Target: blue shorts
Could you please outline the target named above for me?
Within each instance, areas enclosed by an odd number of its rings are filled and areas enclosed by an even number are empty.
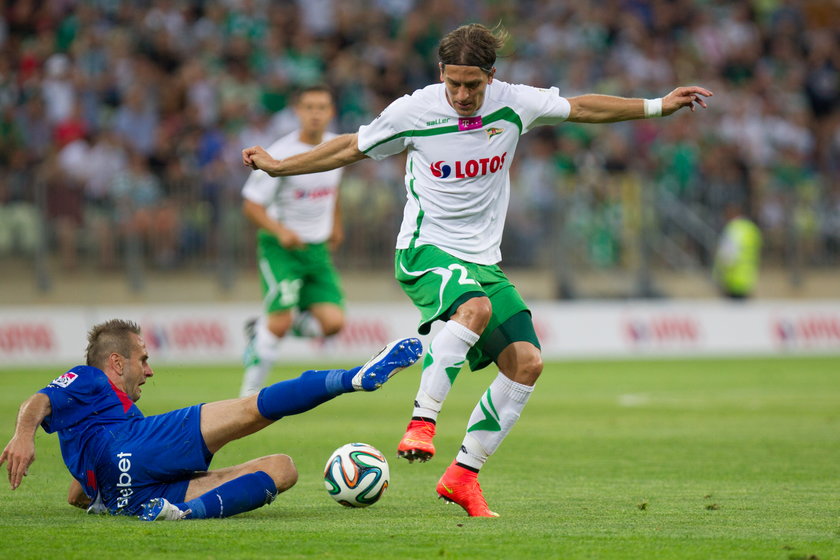
[[[137,515],[142,505],[151,499],[163,497],[174,503],[183,501],[190,481],[196,472],[206,471],[213,456],[208,449],[200,430],[200,416],[201,404],[119,425],[116,429],[107,430],[101,435],[109,439],[96,463],[95,474],[99,493],[105,507],[113,514]]]

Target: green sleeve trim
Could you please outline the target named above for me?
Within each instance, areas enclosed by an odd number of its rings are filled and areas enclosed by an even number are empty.
[[[523,124],[518,114],[510,107],[504,107],[487,116],[487,117],[483,119],[483,124],[487,124],[498,121],[507,121],[516,125],[521,136],[523,129]]]
[[[366,154],[377,147],[388,142],[405,137],[427,137],[455,133],[459,132],[458,125],[451,125],[427,129],[418,129],[403,131],[393,135],[375,144],[363,152]],[[511,107],[504,107],[482,118],[482,125],[486,125],[498,121],[507,121],[516,125],[521,136],[523,129],[523,124],[518,114]]]

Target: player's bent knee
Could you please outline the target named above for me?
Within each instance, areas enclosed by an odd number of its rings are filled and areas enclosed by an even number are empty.
[[[529,371],[533,376],[535,380],[540,376],[543,370],[544,364],[540,354],[537,354],[529,365]]]
[[[268,329],[276,338],[281,338],[285,337],[289,330],[289,326],[273,326],[269,325]]]
[[[493,310],[492,308],[492,304],[489,298],[485,297],[478,297],[470,299],[467,303],[472,307],[473,313],[478,317],[489,319],[492,315]]]
[[[543,361],[540,352],[534,351],[535,352],[530,352],[520,361],[519,370],[517,377],[522,382],[529,385],[533,385],[541,375],[543,368]]]
[[[339,317],[333,319],[327,320],[322,323],[322,329],[325,336],[329,336],[334,335],[338,333],[344,328],[345,322],[343,317]]]
[[[474,297],[461,304],[451,318],[463,324],[477,332],[481,332],[487,325],[492,315],[492,305],[490,299],[486,297]]]
[[[292,316],[290,312],[282,312],[280,313],[273,313],[268,316],[266,327],[275,337],[282,338],[287,334],[291,327],[292,323]]]
[[[263,468],[275,482],[278,492],[282,492],[290,488],[295,485],[298,479],[298,472],[294,463],[290,456],[283,454],[277,454],[265,457],[265,464]]]

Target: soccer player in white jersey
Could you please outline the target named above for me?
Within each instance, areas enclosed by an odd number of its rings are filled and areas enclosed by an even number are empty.
[[[262,288],[264,315],[246,324],[247,346],[244,357],[245,367],[240,396],[248,396],[261,390],[278,355],[281,339],[290,331],[300,336],[315,337],[337,334],[344,325],[343,295],[338,275],[329,253],[343,240],[338,195],[343,170],[335,169],[319,173],[281,178],[275,178],[260,172],[252,172],[243,188],[243,211],[246,217],[257,226],[258,270]],[[299,129],[275,141],[267,150],[274,158],[285,158],[309,150],[322,142],[336,137],[327,128],[335,113],[332,94],[326,87],[318,85],[303,89],[296,98],[294,109],[299,121]]]
[[[361,127],[357,133],[341,135],[311,151],[285,160],[275,160],[259,146],[243,149],[243,164],[277,177],[335,169],[366,158],[380,159],[407,150],[405,183],[407,198],[401,230],[396,244],[395,275],[422,315],[418,332],[428,333],[433,320],[445,322],[428,347],[410,424],[398,447],[398,455],[412,461],[432,458],[435,423],[452,383],[466,361],[474,371],[494,362],[500,370],[471,413],[461,448],[435,488],[441,497],[462,506],[470,516],[497,517],[487,504],[477,480],[478,472],[516,423],[542,370],[540,347],[527,306],[499,267],[500,244],[509,198],[509,171],[519,136],[540,125],[555,125],[563,122],[604,123],[669,115],[682,108],[707,107],[703,97],[713,93],[699,86],[679,87],[660,99],[640,99],[588,94],[565,99],[556,88],[545,89],[509,84],[495,79],[496,52],[505,43],[507,33],[469,23],[444,36],[438,48],[440,81],[392,102],[371,124]]]

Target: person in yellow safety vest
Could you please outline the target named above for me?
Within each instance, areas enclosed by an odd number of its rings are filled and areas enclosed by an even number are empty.
[[[713,272],[715,280],[724,296],[734,299],[745,299],[752,295],[758,282],[762,236],[761,231],[755,223],[745,216],[738,205],[730,204],[726,210],[727,222],[722,232],[715,257],[714,268]]]

